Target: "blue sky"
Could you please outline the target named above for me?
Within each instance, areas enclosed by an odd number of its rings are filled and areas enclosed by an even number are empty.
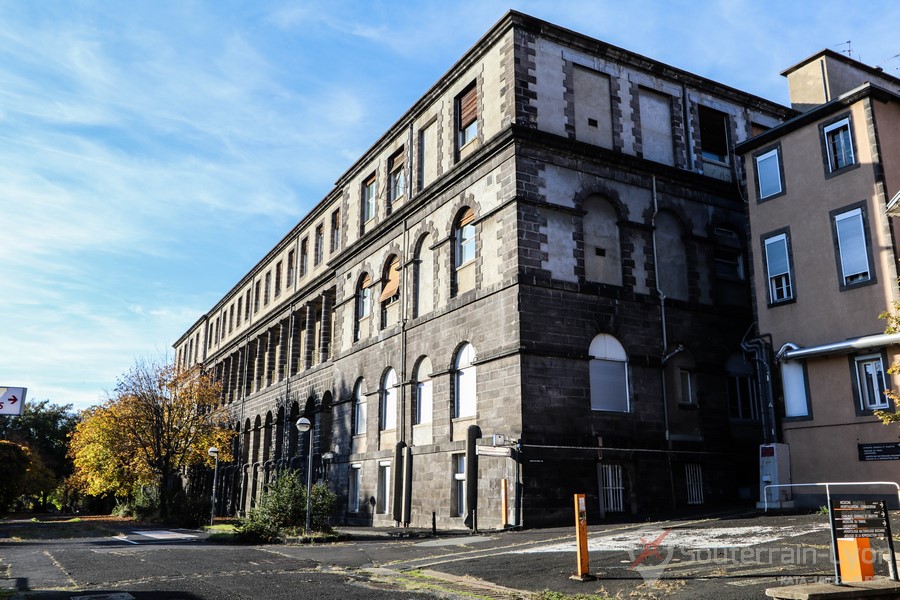
[[[171,356],[171,344],[245,274],[330,188],[343,172],[510,7],[763,97],[787,104],[786,84],[778,72],[824,47],[846,51],[848,39],[855,57],[900,76],[900,44],[895,33],[900,17],[900,3],[721,1],[507,1],[479,0],[406,2],[149,0],[110,1],[0,0],[0,224],[6,236],[0,249],[0,385],[28,387],[28,399],[74,404],[79,409],[99,402],[137,358]]]

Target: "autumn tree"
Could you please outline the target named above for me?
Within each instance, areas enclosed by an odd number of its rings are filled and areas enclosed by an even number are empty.
[[[886,425],[893,423],[900,422],[900,393],[890,389],[885,389],[884,393],[893,403],[896,408],[895,411],[888,411],[876,410],[873,415],[878,418]],[[886,321],[887,325],[884,333],[889,334],[900,333],[900,301],[893,301],[891,310],[885,311],[880,314],[879,318]],[[900,364],[896,363],[887,368],[887,374],[895,374],[900,373]]]
[[[212,464],[206,450],[212,446],[219,448],[219,460],[230,460],[230,442],[233,432],[227,428],[228,410],[220,404],[221,388],[209,375],[197,369],[184,370],[174,366],[138,361],[118,382],[113,394],[103,405],[86,410],[72,437],[70,451],[75,467],[73,482],[88,494],[114,493],[121,496],[130,494],[140,485],[154,485],[159,489],[160,516],[167,519],[171,500],[180,476],[193,466]]]

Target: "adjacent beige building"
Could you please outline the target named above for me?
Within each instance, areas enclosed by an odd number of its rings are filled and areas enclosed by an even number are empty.
[[[885,321],[878,318],[898,298],[896,220],[887,214],[888,203],[900,186],[900,80],[827,49],[786,70],[792,104],[801,114],[739,145],[746,171],[755,311],[760,339],[770,344],[774,381],[771,405],[780,424],[781,441],[789,445],[793,483],[825,482],[896,481],[900,472],[899,429],[882,425],[873,412],[895,408],[884,389],[897,389],[900,379],[886,372],[896,360],[900,335],[884,335]],[[800,504],[821,505],[824,488],[796,488],[794,499]],[[854,495],[876,493],[892,496],[890,488],[848,488]]]

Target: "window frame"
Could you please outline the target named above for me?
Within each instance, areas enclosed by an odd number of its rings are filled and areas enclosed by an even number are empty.
[[[340,249],[340,209],[337,209],[332,212],[330,220],[331,229],[330,244],[330,253],[334,253]]]
[[[281,294],[282,288],[282,276],[283,262],[278,260],[275,266],[274,287],[274,298],[278,298]]]
[[[782,196],[786,193],[784,169],[781,143],[764,148],[753,154],[757,202],[760,203]],[[763,196],[763,185],[759,165],[763,161],[774,157],[776,161],[778,178],[778,190],[767,194]]]
[[[801,421],[813,420],[812,401],[810,391],[806,360],[786,360],[781,363],[781,372],[780,372],[782,383],[783,404],[784,422]],[[785,385],[786,376],[785,371],[788,368],[802,378],[802,389],[805,412],[788,415],[788,389]]]
[[[451,456],[451,466],[453,487],[451,491],[452,501],[452,512],[451,516],[466,518],[466,455],[463,453],[453,453]]]
[[[474,211],[471,207],[467,207],[458,217],[454,226],[454,262],[457,269],[465,266],[474,261],[477,256],[477,231],[475,225],[475,220]],[[470,254],[467,258],[463,257]]]
[[[319,223],[314,230],[314,265],[319,266],[324,261],[324,223]]]
[[[398,393],[397,377],[395,369],[389,368],[382,378],[379,424],[379,431],[391,431],[397,429]]]
[[[406,195],[407,187],[407,179],[405,174],[406,168],[406,159],[405,148],[401,147],[397,152],[388,159],[388,208],[389,212],[395,202]]]
[[[797,294],[794,266],[793,267],[789,227],[765,234],[761,237],[763,268],[766,274],[766,283],[768,306],[773,307],[796,302]],[[769,245],[779,241],[783,239],[786,256],[787,271],[777,273],[773,276],[770,266]],[[783,276],[787,274],[787,283],[790,290],[787,296],[776,298],[773,278]]]
[[[474,346],[468,342],[464,342],[457,351],[454,363],[454,384],[453,419],[465,419],[477,417],[477,369],[476,365],[477,355]],[[462,395],[464,384],[467,391],[471,391],[472,397]],[[468,383],[467,377],[471,377],[471,383]]]
[[[353,436],[361,436],[366,434],[367,408],[367,401],[364,391],[363,393],[364,381],[361,377],[354,386],[353,399]]]
[[[724,165],[730,165],[731,147],[731,133],[730,129],[731,121],[731,116],[727,113],[717,109],[701,104],[697,104],[697,110],[698,124],[697,131],[699,138],[701,159],[715,164]],[[708,131],[712,132],[713,127],[712,124],[705,124],[704,121],[714,117],[721,122],[723,129],[721,133],[724,146],[724,154],[718,154],[704,145],[704,137],[703,132]],[[708,135],[708,144],[718,140],[710,140]],[[704,117],[704,113],[707,113],[707,117]]]
[[[363,225],[375,218],[377,194],[377,176],[373,174],[364,180],[361,186],[361,220]]]
[[[360,501],[362,478],[362,464],[351,464],[348,471],[348,513],[359,513],[362,505]]]
[[[476,140],[477,140],[479,128],[478,121],[478,96],[477,81],[473,81],[462,90],[455,100],[455,115],[457,151],[461,150]]]
[[[894,404],[890,397],[885,394],[884,390],[889,388],[889,374],[885,365],[888,359],[883,351],[873,353],[850,356],[851,377],[855,409],[857,416],[865,416],[872,415],[875,410],[894,410]],[[877,363],[879,373],[881,378],[881,382],[884,387],[878,390],[882,403],[868,403],[869,393],[864,393],[863,382],[860,377],[860,366],[870,363]]]
[[[628,414],[632,412],[629,365],[628,355],[620,341],[609,333],[600,333],[592,338],[588,351],[588,395],[591,413],[607,413]],[[615,366],[616,371],[621,370],[624,397],[616,398],[616,406],[620,405],[622,400],[624,400],[625,409],[604,405],[599,401],[595,402],[594,389],[598,383],[594,380],[596,372],[591,368],[595,366],[604,366],[610,370]]]
[[[824,171],[826,179],[833,177],[860,166],[853,128],[853,123],[851,113],[847,112],[836,116],[820,124],[820,141],[822,148],[822,156]],[[838,156],[833,150],[832,140],[836,138],[835,132],[846,131],[848,148],[850,155],[850,163],[838,166]]]
[[[836,271],[840,291],[845,291],[876,284],[877,280],[872,250],[872,242],[868,224],[866,202],[862,201],[848,206],[833,210],[829,212],[832,229],[833,241],[835,252]],[[853,218],[858,218],[858,224],[861,229],[863,244],[862,255],[866,263],[866,278],[848,282],[848,276],[844,274],[844,264],[845,254],[840,234],[839,223]],[[859,275],[859,273],[852,273],[851,276]]]
[[[308,261],[309,251],[309,237],[305,236],[300,243],[300,261],[298,278],[301,278],[307,275],[309,265]]]
[[[285,283],[286,289],[290,289],[294,283],[295,271],[296,255],[296,251],[292,248],[288,253],[286,271],[286,281]]]

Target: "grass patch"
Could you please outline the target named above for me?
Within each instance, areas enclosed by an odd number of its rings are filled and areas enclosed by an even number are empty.
[[[204,527],[202,530],[215,533],[233,533],[237,531],[237,527],[233,524],[230,523],[226,524],[217,524]]]
[[[217,532],[209,535],[206,539],[207,542],[213,543],[224,544],[239,543],[238,532]]]

